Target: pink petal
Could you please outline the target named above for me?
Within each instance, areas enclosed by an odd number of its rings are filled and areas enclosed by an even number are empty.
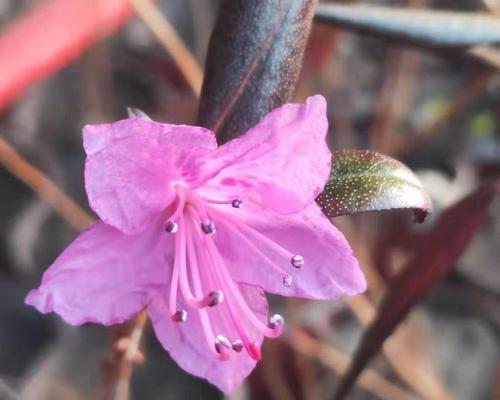
[[[320,194],[330,173],[331,155],[325,141],[328,125],[325,99],[319,95],[308,98],[305,104],[287,104],[271,112],[258,124],[241,137],[228,142],[206,157],[206,173],[216,175],[208,184],[216,190],[221,189],[235,193],[239,193],[250,190],[259,194],[263,207],[285,213],[297,211],[309,204]]]
[[[239,209],[232,211],[232,215],[251,226],[256,230],[294,255],[301,255],[304,259],[304,265],[299,269],[292,266],[291,257],[281,254],[254,235],[246,235],[255,247],[238,234],[227,230],[224,225],[216,220],[217,230],[216,239],[219,250],[224,258],[232,276],[236,281],[260,287],[269,292],[282,295],[318,299],[334,299],[342,295],[354,295],[364,291],[366,287],[365,279],[357,261],[352,254],[352,250],[341,232],[335,228],[323,214],[317,204],[313,203],[299,213],[285,215],[253,208],[248,202]],[[292,284],[289,288],[283,284],[283,274],[274,269],[263,257],[262,252],[292,278]],[[261,254],[256,251],[255,246],[260,250]]]
[[[147,305],[155,289],[167,279],[169,267],[164,260],[164,252],[168,249],[167,236],[158,234],[159,226],[151,226],[139,235],[127,235],[102,222],[98,222],[83,233],[61,254],[44,274],[40,287],[30,292],[26,299],[26,303],[35,306],[41,313],[56,312],[68,323],[76,325],[88,322],[95,322],[107,325],[120,323],[132,317]]]
[[[111,124],[85,126],[84,131],[84,145],[87,155],[85,174],[86,189],[91,206],[103,221],[127,233],[137,233],[170,204],[173,194],[171,184],[176,180],[181,179],[188,183],[196,179],[199,174],[198,168],[193,161],[216,147],[214,135],[210,131],[200,127],[162,124],[139,118],[131,118]]]
[[[188,307],[183,303],[182,296],[178,297],[179,307],[188,310],[188,319],[182,323],[172,322],[168,308],[168,289],[166,288],[161,292],[165,295],[155,297],[148,308],[149,313],[156,335],[163,346],[180,367],[189,373],[207,380],[227,394],[235,390],[255,367],[256,361],[249,357],[248,353],[244,349],[239,353],[232,351],[229,360],[221,361],[215,358],[205,338],[198,313]],[[264,294],[260,289],[244,285],[239,285],[252,309],[263,321],[267,321],[268,304]],[[221,310],[227,309],[227,302],[232,300],[227,297],[222,304],[207,310],[213,325],[214,335],[223,334],[231,340],[237,339],[226,332],[227,327],[232,328],[231,320],[223,321],[220,315]],[[263,340],[262,334],[253,331],[250,326],[249,332],[252,337],[260,346]]]

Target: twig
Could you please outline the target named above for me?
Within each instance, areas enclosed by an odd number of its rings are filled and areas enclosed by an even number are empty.
[[[291,346],[297,351],[307,356],[315,358],[338,374],[342,374],[346,371],[351,359],[349,356],[339,351],[331,346],[325,344],[300,329],[294,329],[289,333]],[[413,394],[393,383],[387,380],[371,369],[366,369],[358,380],[358,384],[365,389],[370,391],[383,399],[389,400],[393,399],[397,400],[404,399],[416,399],[417,397]]]
[[[130,381],[134,366],[143,362],[143,355],[139,351],[139,347],[147,320],[147,312],[144,310],[133,319],[123,324],[113,327],[111,331],[108,353],[104,360],[101,382],[98,392],[98,398],[101,400],[125,400],[129,398]]]
[[[203,72],[196,59],[190,51],[167,19],[161,12],[156,5],[149,0],[128,0],[137,14],[145,23],[174,60],[196,97],[200,96],[203,79]]]
[[[408,337],[421,343],[421,335],[417,335],[414,328],[407,323],[403,323],[394,334],[389,337],[383,346],[383,351],[388,360],[401,379],[402,379],[414,390],[425,398],[451,399],[452,397],[449,391],[435,375],[431,367],[426,363],[424,363],[422,358],[424,354],[415,355],[412,348],[408,346]],[[360,295],[346,299],[346,302],[363,326],[367,326],[371,321],[375,315],[376,311],[369,299],[364,295]]]
[[[500,69],[500,51],[496,48],[492,46],[483,45],[479,45],[470,48],[466,53],[473,56],[487,64],[497,69]]]
[[[0,163],[15,176],[29,187],[41,198],[45,201],[70,225],[78,231],[82,231],[93,223],[93,218],[68,196],[41,171],[19,155],[16,150],[0,136]],[[113,354],[106,368],[103,379],[107,384],[102,387],[113,387],[112,391],[101,390],[101,399],[107,399],[123,400],[127,398],[130,379],[134,364],[140,361],[139,344],[148,315],[143,311],[133,320],[121,326],[111,328],[111,340],[109,353]]]
[[[89,227],[93,222],[93,218],[87,213],[74,201],[65,194],[56,184],[43,174],[39,169],[35,167],[26,160],[11,146],[0,136],[0,163],[15,176],[29,187],[42,199],[46,202],[71,226],[76,230],[81,231]]]
[[[416,357],[412,347],[406,345],[408,337],[421,342],[422,338],[414,330],[414,326],[409,326],[408,322],[402,324],[398,330],[387,340],[382,349],[389,362],[399,377],[424,398],[450,399],[451,395],[446,387],[435,374],[432,367],[427,363],[423,363],[424,354],[420,354],[421,357]],[[347,221],[343,221],[342,228],[364,268],[367,275],[371,294],[377,299],[383,292],[384,288],[370,257],[366,250],[370,248],[361,235],[355,233],[354,226]],[[345,298],[345,302],[363,326],[367,326],[374,318],[376,314],[375,307],[367,295],[361,294],[356,296]]]
[[[147,313],[144,309],[133,321],[133,328],[131,332],[128,344],[125,348],[124,356],[122,358],[119,367],[119,373],[116,385],[114,400],[124,400],[128,399],[129,387],[134,365],[138,361],[137,354],[147,319]]]

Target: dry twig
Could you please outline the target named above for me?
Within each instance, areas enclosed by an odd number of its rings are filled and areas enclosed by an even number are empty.
[[[338,374],[342,374],[346,371],[350,361],[350,357],[330,346],[323,343],[300,329],[293,329],[290,333],[290,345],[297,351],[307,356],[315,358]],[[390,382],[371,369],[366,369],[360,377],[357,383],[363,388],[372,392],[382,399],[391,400],[408,399],[406,400],[416,399],[416,396],[404,389]]]
[[[129,0],[137,15],[142,19],[169,54],[177,65],[196,97],[200,96],[203,79],[203,72],[196,59],[184,43],[181,38],[172,26],[168,20],[161,12],[156,5],[149,0]]]
[[[44,173],[35,167],[26,160],[11,146],[0,136],[0,163],[10,172],[29,187],[42,199],[46,202],[71,226],[78,231],[88,228],[93,222],[93,218],[87,213],[74,201],[65,194],[56,184],[43,174]]]

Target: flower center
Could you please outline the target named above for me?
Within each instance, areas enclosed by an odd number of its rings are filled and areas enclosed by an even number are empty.
[[[259,318],[248,303],[243,290],[232,278],[214,240],[217,226],[222,226],[229,233],[242,241],[265,262],[272,268],[281,274],[283,285],[289,288],[292,284],[292,276],[265,254],[255,243],[262,243],[268,248],[289,259],[293,267],[300,268],[305,264],[302,256],[291,253],[261,233],[215,205],[225,205],[238,209],[244,205],[240,199],[217,200],[201,197],[193,190],[179,186],[176,192],[175,209],[164,226],[167,233],[175,234],[175,253],[170,286],[169,309],[172,320],[179,323],[188,320],[188,310],[178,307],[178,295],[180,294],[188,308],[198,312],[205,339],[214,356],[222,361],[228,359],[233,351],[238,353],[245,349],[252,358],[259,360],[261,357],[259,344],[252,335],[261,334],[268,337],[278,337],[281,333],[284,321],[281,315],[275,313],[266,323]],[[218,322],[218,327],[224,332],[214,332],[214,321]]]

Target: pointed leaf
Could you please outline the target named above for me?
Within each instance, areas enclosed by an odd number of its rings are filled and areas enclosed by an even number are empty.
[[[301,67],[302,58],[317,0],[222,0],[219,14],[209,47],[201,97],[198,123],[216,132],[221,143],[238,136],[254,125],[267,113],[290,99]]]
[[[420,223],[431,210],[430,200],[424,191],[420,182],[410,169],[400,162],[382,154],[366,150],[342,150],[333,153],[331,174],[323,192],[316,200],[326,215],[331,218],[342,215],[368,211],[378,211],[391,209],[408,208],[415,209],[415,219]]]
[[[500,191],[500,181],[479,189],[461,201],[445,211],[429,234],[423,239],[420,249],[393,282],[381,303],[374,321],[364,333],[349,370],[343,378],[334,397],[335,400],[343,399],[367,364],[379,350],[383,343],[390,335],[411,309],[433,285],[445,278],[451,271],[484,219],[494,198]]]
[[[427,46],[465,47],[476,45],[500,43],[500,26],[498,17],[490,14],[465,12],[439,11],[410,8],[379,6],[362,4],[338,4],[328,3],[319,5],[316,12],[316,20],[348,28],[372,35],[398,41],[408,41],[418,45]]]
[[[0,34],[0,102],[0,110],[20,94],[34,81],[47,77],[61,68],[77,57],[87,48],[98,40],[114,32],[130,16],[130,8],[128,0],[49,0],[43,2],[26,15],[15,21]]]

